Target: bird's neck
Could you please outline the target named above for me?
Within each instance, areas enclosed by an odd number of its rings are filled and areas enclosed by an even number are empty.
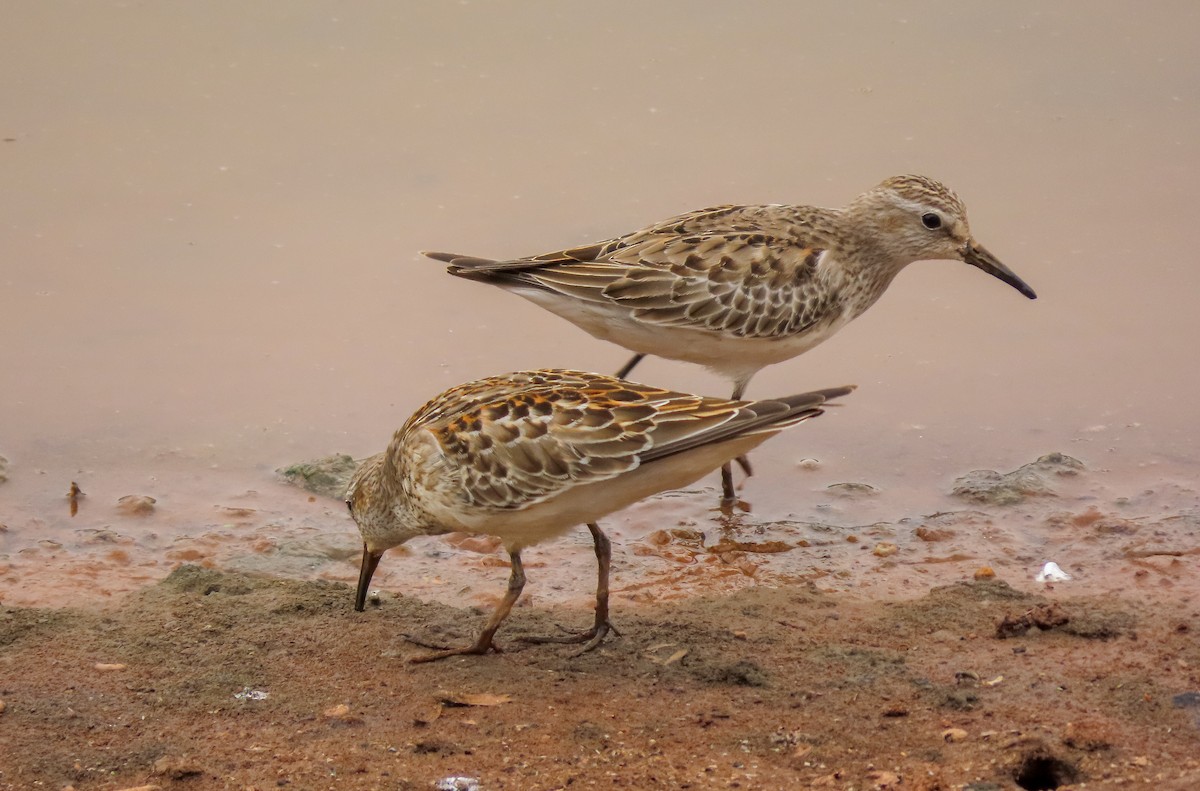
[[[850,210],[829,210],[829,222],[837,229],[827,235],[828,251],[819,269],[819,278],[825,291],[843,303],[849,319],[855,318],[876,302],[887,289],[897,274],[910,262],[899,258],[882,242],[870,223],[861,221]]]
[[[430,532],[426,527],[427,516],[414,505],[413,500],[405,489],[405,479],[390,451],[382,455],[376,467],[370,474],[371,480],[363,483],[370,488],[369,509],[366,513],[355,512],[355,516],[366,543],[372,551],[381,551],[404,543],[415,536]]]

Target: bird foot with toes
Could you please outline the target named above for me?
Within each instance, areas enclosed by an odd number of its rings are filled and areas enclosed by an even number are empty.
[[[488,637],[486,639],[482,637],[471,645],[458,648],[454,648],[421,639],[408,634],[402,636],[409,642],[424,648],[433,649],[433,653],[419,655],[409,658],[409,663],[414,664],[428,663],[455,656],[484,655],[490,651],[496,653],[503,653],[503,650]]]
[[[592,628],[585,631],[574,631],[560,625],[556,626],[566,634],[542,636],[532,635],[519,637],[519,641],[537,644],[586,644],[577,654],[585,653],[600,645],[609,634],[620,638],[620,632],[607,620],[598,621]]]

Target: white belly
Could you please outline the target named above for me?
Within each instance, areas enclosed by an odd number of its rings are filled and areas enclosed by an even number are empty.
[[[746,338],[707,329],[649,324],[634,318],[629,312],[614,306],[582,302],[551,292],[533,289],[511,289],[516,293],[575,324],[597,338],[615,343],[631,351],[702,365],[734,381],[745,381],[763,367],[790,359],[807,351],[832,336],[851,319],[851,315],[843,313],[831,321],[823,322],[801,333],[774,338]]]

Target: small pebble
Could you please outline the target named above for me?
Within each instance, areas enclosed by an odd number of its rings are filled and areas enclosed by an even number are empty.
[[[1059,567],[1057,563],[1053,562],[1047,562],[1039,573],[1035,577],[1035,581],[1040,582],[1059,582],[1070,581],[1071,577]]]
[[[879,490],[875,487],[869,484],[856,482],[841,483],[833,484],[826,487],[826,491],[834,496],[844,498],[857,498],[873,496],[878,494]]]
[[[952,530],[948,529],[935,529],[922,526],[917,528],[914,533],[921,541],[931,542],[947,540],[951,538],[955,537],[956,533]]]
[[[978,568],[974,573],[974,580],[986,580],[995,578],[996,574],[992,568],[988,566]]]
[[[323,712],[323,716],[329,719],[345,720],[349,719],[350,709],[348,705],[343,703],[328,708]]]
[[[153,513],[155,507],[156,499],[146,495],[131,495],[120,497],[117,502],[117,509],[123,513],[130,515],[144,516]]]
[[[95,670],[105,672],[118,671],[126,669],[127,665],[123,663],[97,663],[93,666]]]
[[[435,791],[479,791],[480,787],[480,783],[478,778],[466,776],[448,776],[437,781],[434,785]]]
[[[1108,749],[1114,744],[1121,740],[1121,735],[1109,722],[1096,718],[1086,718],[1082,720],[1068,722],[1063,731],[1061,739],[1066,746],[1089,752],[1095,752]]]
[[[893,555],[899,550],[896,544],[885,542],[880,542],[875,545],[872,551],[875,556],[882,557],[887,557]]]
[[[964,741],[968,736],[967,731],[959,728],[948,728],[941,733],[944,740],[949,743],[954,743]]]
[[[880,770],[875,770],[868,773],[867,778],[872,783],[872,788],[881,791],[900,787],[902,783],[902,778],[897,774],[892,772]]]
[[[647,543],[657,546],[665,546],[671,543],[672,537],[668,531],[659,529],[647,535],[645,539]]]
[[[153,765],[153,774],[164,776],[171,780],[183,780],[205,774],[203,767],[189,758],[167,755],[159,758]]]

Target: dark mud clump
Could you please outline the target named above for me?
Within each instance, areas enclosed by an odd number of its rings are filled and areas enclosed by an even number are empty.
[[[1031,497],[1046,497],[1055,495],[1052,479],[1057,476],[1069,476],[1076,475],[1085,468],[1082,462],[1069,456],[1056,452],[1044,456],[1011,472],[1003,474],[993,470],[977,470],[970,472],[956,480],[951,491],[952,495],[977,504],[1000,506],[1017,504]]]
[[[336,499],[342,499],[351,478],[359,463],[347,454],[334,454],[327,457],[298,463],[278,469],[277,472],[284,481],[321,496]]]

